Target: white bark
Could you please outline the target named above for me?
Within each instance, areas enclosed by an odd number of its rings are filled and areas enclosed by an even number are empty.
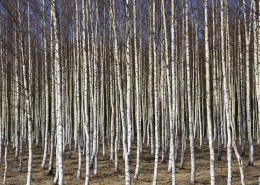
[[[171,9],[171,81],[171,85],[167,78],[168,86],[168,95],[169,101],[170,107],[169,105],[170,127],[170,149],[171,153],[170,156],[171,162],[169,162],[172,173],[172,185],[176,184],[176,170],[175,155],[178,153],[175,154],[175,145],[174,136],[175,134],[174,130],[175,128],[177,133],[177,128],[176,124],[177,122],[175,117],[177,117],[176,110],[177,110],[177,106],[176,89],[177,84],[176,81],[176,76],[177,76],[175,68],[176,53],[175,48],[175,5],[174,0],[171,0],[171,5],[170,3]],[[179,136],[176,134],[175,139]],[[169,67],[169,63],[167,69],[167,71]],[[170,89],[170,84],[171,86],[171,92]],[[177,149],[179,147],[176,147],[176,151]]]
[[[153,118],[154,114],[153,95],[154,95],[153,90],[153,69],[152,52],[152,35],[153,34],[149,33],[149,39],[148,48],[149,46],[148,52],[149,70],[149,75],[148,79],[149,83],[149,91],[148,89],[149,97],[149,104],[148,108],[149,114],[149,119],[147,127],[147,144],[148,146],[150,142],[151,144],[151,153],[153,156],[154,152],[154,122]],[[151,30],[152,26],[152,20],[150,16],[149,18],[149,27]],[[152,14],[152,11],[150,7],[149,9],[149,13]],[[150,127],[150,131],[149,129]]]
[[[76,53],[75,60],[76,58],[75,64],[76,62],[75,69],[75,74],[74,78],[75,82],[74,81],[75,87],[75,93],[74,112],[74,124],[75,144],[75,150],[76,150],[78,146],[78,163],[77,178],[80,178],[81,174],[81,163],[82,159],[81,154],[81,134],[80,130],[81,126],[81,116],[80,109],[81,111],[80,98],[80,66],[81,57],[80,52],[80,36],[79,32],[80,28],[79,19],[79,4],[78,0],[76,0],[75,3],[75,13],[76,25],[75,29],[76,49],[75,55]]]
[[[120,70],[118,53],[117,38],[116,26],[115,7],[114,8],[115,1],[113,0],[113,4],[111,8],[111,5],[109,11],[111,24],[114,37],[114,58],[116,65],[117,84],[119,92],[120,106],[120,110],[123,135],[122,140],[123,138],[123,151],[125,163],[125,183],[126,185],[131,184],[130,172],[129,161],[129,156],[127,155],[127,151],[126,132],[126,124],[124,116],[125,116],[123,104],[123,94],[122,87],[121,74]]]
[[[159,112],[158,107],[159,109],[158,102],[158,85],[157,68],[156,41],[155,42],[156,38],[156,11],[155,13],[156,7],[156,0],[153,0],[152,7],[152,34],[153,32],[152,39],[153,56],[154,74],[154,84],[153,82],[154,88],[154,98],[155,122],[155,159],[154,170],[153,181],[153,185],[157,185],[158,183],[158,171],[159,153],[159,146],[160,148],[159,139],[160,141],[159,134]]]
[[[29,79],[26,79],[26,67],[24,63],[23,68],[24,82],[24,86],[28,89],[25,90],[26,102],[26,109],[28,124],[28,148],[29,152],[28,161],[28,167],[27,180],[26,184],[29,185],[31,184],[32,174],[32,162],[33,158],[32,147],[32,121],[31,110],[32,105],[31,88],[31,83],[30,85],[31,79],[31,50],[30,27],[30,1],[28,0],[27,4],[28,22],[28,52],[29,50],[28,57],[28,67]]]
[[[51,117],[51,130],[50,147],[50,154],[49,161],[48,174],[51,175],[53,174],[53,165],[54,151],[54,147],[56,128],[55,120],[56,118],[56,109],[55,100],[56,102],[55,93],[55,84],[54,65],[53,58],[51,58],[51,112],[52,110]],[[53,26],[51,23],[50,31],[51,35],[50,46],[50,52],[53,57],[53,36],[52,38],[53,32]],[[52,19],[53,19],[53,15],[51,13],[51,22],[53,22]]]
[[[258,42],[260,42],[260,41],[256,39],[258,39],[258,35],[260,34],[258,29],[257,20],[257,15],[256,2],[252,0],[253,12],[253,32],[254,43],[253,41],[254,51],[253,49],[254,53],[253,55],[254,61],[254,68],[255,84],[256,90],[255,88],[256,93],[257,109],[257,117],[259,123],[260,117],[260,84],[259,73],[258,56],[258,51],[260,48],[258,48]],[[260,136],[259,125],[260,125],[258,122],[257,129],[257,143],[260,143]]]
[[[89,149],[90,145],[89,128],[89,123],[88,106],[89,102],[88,101],[88,75],[87,70],[88,66],[87,61],[87,56],[86,39],[86,35],[88,19],[88,4],[86,4],[85,5],[84,0],[81,1],[83,6],[82,9],[82,20],[83,24],[82,35],[83,55],[83,79],[84,77],[83,84],[84,84],[83,87],[84,87],[83,92],[83,102],[84,100],[83,107],[84,111],[83,118],[83,124],[85,132],[86,140],[86,170],[85,181],[85,185],[88,185],[89,183],[90,169],[90,153]],[[89,47],[89,43],[87,42],[88,43],[88,47]]]
[[[5,158],[4,156],[5,163],[5,168],[4,173],[3,184],[6,184],[6,179],[8,167],[7,155],[8,149],[8,142],[6,139],[4,144],[5,150]]]
[[[98,119],[98,78],[97,80],[98,75],[98,71],[97,66],[98,68],[97,61],[98,63],[97,50],[97,31],[98,13],[96,13],[97,15],[95,22],[94,24],[94,19],[90,21],[93,21],[94,27],[92,34],[93,54],[93,83],[94,87],[93,94],[93,123],[94,127],[93,142],[93,147],[92,156],[94,153],[94,173],[96,176],[97,172],[97,164],[98,146],[98,131],[99,129],[98,124],[99,126]],[[95,12],[99,12],[98,11],[98,9],[96,5],[96,9]]]
[[[53,33],[54,53],[54,64],[55,68],[54,72],[55,80],[55,110],[56,114],[57,136],[57,149],[56,158],[58,165],[58,185],[62,185],[64,180],[63,177],[63,142],[62,144],[63,139],[62,138],[63,134],[63,130],[62,115],[61,116],[62,109],[61,98],[62,100],[61,77],[61,68],[59,54],[59,45],[57,27],[57,23],[56,12],[55,8],[56,0],[51,0],[51,12],[52,18],[53,18],[51,23],[53,26]]]
[[[115,121],[115,110],[114,106],[115,108],[115,103],[114,96],[113,96],[115,93],[114,89],[114,85],[113,81],[114,81],[112,73],[113,65],[114,64],[110,63],[110,77],[109,75],[110,81],[110,98],[111,110],[110,131],[110,161],[113,161],[114,159],[114,137],[115,133],[114,135],[115,125],[114,127]]]
[[[45,112],[45,129],[44,146],[44,151],[43,158],[41,166],[43,168],[45,164],[47,155],[48,141],[48,134],[49,116],[49,91],[48,74],[48,70],[47,53],[47,49],[46,32],[46,28],[45,11],[45,0],[42,0],[43,10],[43,38],[44,56],[44,61],[45,69],[44,67],[45,73],[44,75],[45,79]]]
[[[18,158],[19,144],[19,131],[18,131],[20,124],[20,84],[19,86],[20,80],[20,63],[17,58],[18,58],[17,51],[17,42],[16,31],[14,36],[15,38],[15,43],[16,45],[14,49],[15,49],[15,76],[16,86],[15,103],[15,137],[15,156],[16,160]]]
[[[211,108],[211,103],[210,99],[211,95],[210,78],[210,68],[209,49],[209,41],[208,22],[208,0],[206,0],[204,1],[205,11],[205,57],[206,75],[206,102],[207,110],[208,136],[210,152],[210,175],[211,183],[212,185],[215,184],[215,166],[214,149],[212,133],[212,127]]]
[[[227,119],[230,125],[232,133],[232,143],[238,162],[240,172],[241,180],[241,184],[244,185],[245,185],[245,182],[243,168],[243,163],[241,158],[238,152],[236,144],[236,131],[234,123],[234,119],[235,115],[232,105],[234,105],[234,98],[230,98],[232,99],[229,99],[229,108],[228,112],[231,112],[227,114]],[[226,30],[227,40],[227,45],[227,63],[229,71],[231,71],[231,45],[229,39],[229,35],[230,35],[229,31],[229,27],[228,10],[228,6],[226,6],[226,26],[227,32]],[[234,95],[232,95],[232,91],[233,89],[231,88],[232,86],[231,80],[232,76],[230,76],[229,89],[226,90],[229,91],[229,96],[234,97]],[[226,4],[228,5],[228,3],[226,0]],[[228,72],[227,73],[228,75]]]
[[[250,83],[250,65],[249,56],[250,38],[250,31],[249,27],[251,27],[250,22],[251,24],[250,18],[251,20],[251,17],[250,15],[248,20],[246,17],[245,0],[243,0],[244,14],[244,23],[245,31],[246,49],[245,55],[246,65],[246,115],[247,121],[248,141],[250,146],[250,150],[248,164],[249,166],[253,166],[254,159],[253,158],[254,149],[252,137],[252,128],[251,111],[251,103],[250,98],[251,94]],[[247,21],[249,21],[249,26],[246,24],[248,24]],[[251,13],[249,14],[251,15]]]
[[[118,159],[119,143],[119,128],[120,130],[119,123],[120,123],[119,118],[119,109],[118,111],[119,104],[119,100],[118,89],[116,85],[115,86],[115,95],[116,99],[115,106],[116,107],[115,114],[116,131],[115,144],[115,170],[117,173],[118,169]]]
[[[17,0],[17,6],[18,16],[18,20],[19,40],[20,38],[19,46],[21,53],[20,55],[22,63],[22,76],[23,80],[22,80],[24,83],[25,77],[24,75],[25,73],[24,69],[25,71],[24,56],[23,48],[22,39],[23,41],[22,33],[22,29],[21,24],[22,24],[21,20],[20,7],[20,1]],[[22,171],[22,167],[23,155],[22,157],[23,151],[23,138],[24,124],[25,120],[24,122],[26,116],[25,115],[26,113],[24,109],[21,112],[21,118],[20,135],[19,158],[19,166],[18,170],[19,172]],[[24,102],[24,99],[21,99],[21,102]],[[24,85],[23,82],[22,84]],[[1,136],[0,138],[1,140]],[[22,93],[22,90],[21,91]]]
[[[131,152],[132,136],[132,130],[131,111],[131,68],[130,49],[130,25],[129,4],[129,0],[126,0],[125,4],[126,12],[126,57],[127,75],[127,79],[126,84],[127,82],[126,99],[126,108],[127,126],[127,145],[128,143],[127,152],[130,157]]]
[[[135,63],[135,82],[136,100],[135,114],[136,120],[137,138],[136,164],[135,174],[134,178],[137,179],[138,179],[139,174],[140,156],[140,146],[142,141],[141,138],[141,128],[140,111],[140,107],[141,103],[140,98],[140,92],[139,88],[140,84],[139,77],[139,60],[137,50],[137,41],[136,20],[136,1],[134,1],[133,4],[133,10],[134,28],[134,54],[133,52]]]
[[[221,49],[222,53],[221,56],[222,64],[223,82],[224,100],[224,113],[226,118],[227,130],[228,137],[227,146],[227,151],[228,169],[228,177],[227,184],[231,184],[232,182],[232,161],[231,154],[232,150],[231,145],[231,123],[229,122],[233,121],[231,119],[229,108],[229,94],[228,75],[226,69],[226,63],[230,61],[226,61],[224,53],[225,53],[225,49],[224,44],[225,44],[224,39],[224,22],[225,24],[224,18],[225,20],[224,14],[225,10],[225,5],[224,0],[221,0]]]
[[[185,0],[186,4],[185,2],[185,52],[186,56],[187,74],[187,83],[188,109],[189,130],[190,147],[191,167],[191,183],[194,183],[195,181],[195,155],[194,151],[195,145],[194,140],[194,136],[193,132],[194,130],[193,121],[194,123],[193,116],[192,104],[191,95],[192,91],[191,86],[191,72],[190,63],[189,44],[189,38],[188,19],[188,2],[189,1]]]

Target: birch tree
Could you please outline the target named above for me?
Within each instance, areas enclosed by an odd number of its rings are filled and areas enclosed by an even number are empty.
[[[32,142],[32,122],[31,109],[32,105],[31,88],[31,83],[30,85],[31,79],[31,52],[30,29],[30,1],[28,0],[27,3],[28,22],[28,59],[27,66],[23,65],[23,70],[24,86],[26,87],[25,94],[26,98],[26,102],[25,106],[26,108],[25,110],[27,115],[28,129],[28,145],[29,150],[28,165],[27,182],[27,185],[29,185],[31,184],[32,174],[32,165],[33,159]],[[27,80],[26,75],[27,77],[26,73],[27,73],[29,78]]]
[[[136,165],[135,174],[134,178],[137,179],[138,179],[139,171],[141,146],[140,147],[142,139],[141,138],[141,128],[140,111],[140,107],[141,103],[140,98],[140,91],[139,87],[140,83],[139,76],[140,71],[139,73],[140,62],[138,57],[137,48],[137,33],[136,29],[137,25],[136,10],[136,1],[134,1],[133,4],[133,10],[134,32],[134,53],[135,59],[134,57],[135,65],[135,78],[136,104],[136,108],[135,106],[136,112],[135,114],[136,118],[136,122],[137,138]],[[140,50],[139,51],[140,53]]]
[[[256,182],[258,177],[247,177],[249,168],[244,167],[242,155],[249,153],[249,166],[253,166],[254,142],[260,143],[259,110],[259,27],[259,1],[230,1],[226,0],[216,1],[163,0],[143,1],[108,1],[78,0],[71,4],[55,0],[27,1],[8,1],[0,0],[0,141],[0,157],[4,155],[3,166],[3,181],[9,184],[10,160],[15,158],[14,165],[18,167],[19,177],[23,168],[27,170],[26,183],[31,184],[42,178],[31,172],[40,166],[43,171],[48,170],[49,180],[59,184],[65,184],[64,176],[69,168],[76,171],[72,176],[83,182],[82,175],[83,171],[85,184],[96,182],[97,174],[106,173],[104,163],[109,162],[108,167],[113,167],[115,176],[124,168],[124,184],[141,183],[147,162],[155,166],[148,180],[156,184],[164,183],[161,174],[171,176],[172,184],[181,183],[188,183],[189,180],[179,178],[178,172],[190,165],[191,174],[190,183],[203,182],[201,176],[196,179],[196,172],[202,171],[199,158],[205,154],[205,141],[209,146],[209,159],[203,158],[205,165],[209,164],[210,184],[217,184],[225,178],[220,176],[224,171],[217,170],[224,153],[227,152],[227,184],[233,184],[239,177],[231,172],[239,169],[241,184]],[[71,161],[76,156],[77,170]],[[216,162],[214,149],[219,150]],[[28,168],[23,163],[28,156]],[[39,155],[43,160],[37,165]],[[233,150],[236,158],[232,158]],[[44,167],[48,160],[49,166]],[[180,167],[176,169],[177,161]],[[131,170],[135,171],[131,177]],[[167,167],[168,173],[164,174]]]
[[[129,156],[127,152],[126,132],[126,123],[124,117],[125,116],[123,104],[123,97],[121,75],[119,63],[117,37],[116,23],[115,10],[115,1],[112,1],[112,5],[110,5],[109,10],[110,19],[111,23],[112,30],[114,38],[114,57],[116,68],[116,75],[117,85],[119,90],[120,106],[121,121],[122,125],[122,129],[123,133],[122,132],[123,138],[122,137],[123,142],[123,150],[125,165],[125,184],[131,184],[130,174],[129,161]]]
[[[204,1],[205,9],[205,57],[206,75],[206,96],[207,114],[207,118],[208,132],[208,136],[210,152],[210,168],[211,184],[215,184],[215,163],[214,148],[212,134],[212,126],[211,109],[210,105],[211,105],[211,97],[210,70],[209,52],[209,48],[208,23],[208,0],[206,0]]]
[[[187,83],[188,109],[189,130],[190,147],[191,163],[191,183],[194,183],[195,181],[195,165],[194,142],[193,123],[193,114],[191,98],[191,92],[192,94],[191,85],[191,75],[190,62],[189,45],[189,41],[188,22],[188,2],[189,1],[185,0],[185,55],[187,71]]]
[[[156,2],[157,1],[153,0],[152,7],[152,35],[153,61],[153,65],[154,83],[153,81],[154,89],[154,103],[155,117],[154,115],[155,123],[155,159],[154,170],[153,185],[157,185],[158,183],[158,171],[159,153],[159,121],[158,102],[158,85],[157,68],[157,64],[156,45],[156,11],[155,13],[156,7]]]
[[[62,109],[61,101],[62,97],[61,90],[61,70],[59,54],[59,44],[57,32],[57,21],[55,5],[57,1],[53,0],[51,2],[51,12],[52,18],[53,18],[51,23],[53,27],[53,33],[54,53],[54,60],[53,60],[55,68],[54,74],[55,78],[55,109],[56,115],[57,135],[57,148],[56,159],[58,164],[58,168],[57,169],[59,174],[58,175],[58,184],[61,185],[64,183],[63,166],[63,145],[62,141],[63,141],[62,137],[63,127],[61,116]]]
[[[243,4],[244,14],[244,24],[245,32],[246,50],[245,54],[246,66],[246,112],[248,136],[248,140],[250,147],[250,153],[248,163],[249,166],[253,166],[253,158],[254,148],[252,138],[252,128],[251,111],[251,104],[250,97],[251,93],[250,86],[250,67],[249,54],[250,36],[250,31],[249,27],[251,27],[250,23],[251,23],[250,19],[252,18],[247,19],[246,14],[245,5],[245,1],[243,0]],[[249,20],[248,22],[246,21]]]

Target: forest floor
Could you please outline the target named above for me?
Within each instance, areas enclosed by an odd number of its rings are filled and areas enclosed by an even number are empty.
[[[122,157],[122,151],[119,152],[119,161],[118,172],[114,172],[114,163],[109,163],[109,147],[107,147],[106,155],[102,157],[100,146],[100,152],[98,162],[98,174],[94,175],[91,169],[90,184],[101,185],[124,185],[124,163]],[[131,168],[132,184],[140,184],[144,185],[152,184],[153,176],[154,158],[150,154],[150,147],[145,145],[144,144],[142,155],[141,153],[140,168],[140,173],[138,181],[133,179],[135,168],[135,148],[133,149],[131,159],[132,163]],[[196,168],[196,184],[210,184],[209,153],[209,149],[207,143],[205,142],[200,150],[197,144],[195,148]],[[77,152],[72,152],[71,157],[67,150],[64,155],[64,177],[65,185],[71,185],[84,184],[85,168],[85,157],[83,157],[82,168],[82,178],[77,180],[76,173],[77,175],[78,157]],[[10,145],[8,151],[8,161],[7,184],[13,185],[24,184],[26,183],[27,168],[27,151],[24,152],[23,164],[23,168],[22,172],[17,172],[19,162],[14,159],[14,151]],[[44,168],[41,168],[43,149],[39,148],[33,148],[33,167],[32,184],[43,185],[51,185],[55,176],[47,176],[48,164],[48,159]],[[254,155],[255,161],[253,167],[247,166],[248,154],[243,156],[244,170],[246,180],[246,184],[258,184],[258,180],[260,173],[260,149],[259,145],[255,145],[255,151]],[[183,170],[178,168],[180,161],[179,162],[181,149],[178,150],[178,159],[176,162],[176,174],[177,184],[190,184],[190,165],[189,142],[187,139],[187,149],[185,155],[185,161]],[[227,166],[226,149],[224,148],[223,153],[222,161],[216,161],[216,184],[226,184],[227,180]],[[162,163],[160,159],[158,173],[158,184],[166,185],[167,184],[171,184],[171,173],[167,173],[167,161]],[[240,175],[237,161],[233,151],[232,156],[233,157],[232,166],[233,184],[240,184]],[[3,183],[4,165],[4,161],[3,159],[4,155],[2,155],[2,160],[0,164],[0,183]]]

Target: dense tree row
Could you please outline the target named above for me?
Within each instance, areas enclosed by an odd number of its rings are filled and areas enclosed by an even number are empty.
[[[73,1],[63,0],[20,0],[10,1],[0,0],[0,91],[1,95],[0,134],[0,157],[5,153],[5,167],[7,171],[7,146],[12,144],[19,166],[19,172],[24,168],[28,169],[27,184],[31,184],[33,173],[33,153],[38,146],[44,149],[41,167],[49,164],[48,173],[52,174],[56,168],[54,183],[63,184],[63,152],[73,150],[78,152],[78,165],[77,178],[81,177],[81,162],[86,161],[85,184],[89,184],[91,169],[98,174],[98,154],[107,155],[118,171],[119,152],[122,152],[125,164],[125,184],[131,184],[130,165],[135,165],[134,179],[138,179],[140,162],[142,155],[143,145],[149,145],[151,154],[154,158],[154,169],[153,184],[158,184],[158,169],[159,159],[168,163],[168,170],[172,175],[172,184],[176,184],[176,166],[183,168],[187,147],[190,151],[191,165],[191,184],[196,181],[196,162],[195,153],[199,152],[204,140],[208,142],[210,153],[210,176],[211,184],[215,184],[215,162],[222,159],[222,151],[227,149],[228,173],[227,183],[232,184],[232,149],[238,161],[242,185],[246,180],[243,170],[242,154],[249,153],[248,165],[254,166],[254,146],[260,142],[260,24],[259,12],[260,2],[256,0],[206,0],[202,1],[174,0],[77,0]],[[29,148],[28,165],[22,164],[25,148]],[[134,151],[137,159],[132,164],[130,156]],[[199,147],[195,147],[195,143],[199,143]],[[175,162],[180,158],[180,164]]]

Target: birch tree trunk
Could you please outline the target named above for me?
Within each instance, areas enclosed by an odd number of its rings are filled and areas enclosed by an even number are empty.
[[[16,45],[14,49],[15,49],[15,76],[16,86],[15,103],[15,137],[15,158],[18,159],[19,145],[19,138],[20,130],[19,132],[20,122],[20,94],[21,96],[20,89],[20,62],[18,61],[17,48],[17,41],[16,30],[14,35],[15,39],[15,43]]]
[[[4,157],[5,163],[5,168],[4,173],[3,184],[6,184],[6,179],[8,167],[7,155],[8,151],[8,142],[6,138],[5,140],[4,146],[5,148],[5,159]]]
[[[169,102],[171,109],[169,106],[170,122],[170,152],[172,148],[172,152],[170,155],[172,161],[171,162],[172,180],[172,184],[176,184],[176,168],[175,157],[177,153],[175,154],[175,147],[178,148],[173,144],[175,144],[174,137],[175,133],[175,129],[177,133],[177,118],[176,120],[177,115],[176,113],[178,108],[177,107],[176,89],[177,89],[176,76],[177,76],[175,68],[176,53],[175,46],[175,37],[176,33],[175,28],[175,5],[174,0],[172,0],[170,5],[171,9],[171,61],[171,78],[168,80],[171,80],[171,92],[170,89],[170,82],[168,82],[168,94]],[[179,137],[176,134],[175,138]],[[168,65],[167,70],[169,67]],[[172,101],[171,104],[170,101]]]
[[[135,174],[134,178],[137,179],[138,179],[139,173],[139,169],[141,146],[140,146],[142,141],[141,136],[141,128],[140,111],[140,107],[141,103],[140,98],[140,92],[139,88],[140,84],[139,75],[139,62],[140,62],[138,57],[137,48],[137,33],[136,29],[137,25],[136,12],[136,1],[134,1],[133,4],[133,9],[134,29],[133,27],[134,31],[134,53],[133,53],[135,57],[134,59],[135,61],[135,82],[136,100],[135,114],[136,120],[137,138],[136,164]]]
[[[28,167],[27,180],[26,184],[29,185],[31,184],[32,174],[32,163],[33,157],[32,144],[33,140],[32,135],[32,125],[31,106],[32,108],[31,86],[30,81],[31,83],[31,48],[30,29],[30,1],[28,0],[27,4],[28,22],[28,63],[27,69],[24,63],[23,67],[24,85],[27,89],[25,89],[26,102],[25,107],[26,105],[26,109],[25,110],[27,115],[28,129],[28,148],[29,152],[28,161]],[[28,79],[26,79],[26,73],[28,69]]]
[[[22,73],[21,75],[23,84],[25,87],[24,81],[25,83],[25,64],[23,48],[22,26],[20,8],[20,2],[17,0],[17,4],[18,22],[18,33],[19,37],[18,37],[20,41],[18,44],[20,50],[20,54],[22,66],[22,70],[21,68]],[[19,165],[18,170],[19,172],[22,171],[22,167],[23,155],[22,157],[23,151],[23,135],[24,125],[25,113],[26,115],[25,110],[22,110],[21,113],[21,123],[20,132],[21,130],[19,141],[20,139],[19,154]],[[20,102],[24,102],[24,98],[20,100],[22,101]],[[25,88],[24,91],[26,91]],[[22,93],[22,88],[21,91]],[[1,141],[1,137],[0,139]],[[1,132],[2,134],[2,131]]]
[[[126,108],[127,126],[127,142],[128,146],[127,151],[127,155],[129,155],[130,157],[131,151],[132,135],[132,131],[131,112],[131,69],[130,50],[130,17],[129,6],[129,2],[130,1],[126,0],[125,9],[126,7],[126,57],[127,75],[127,82],[126,103]]]
[[[117,35],[116,26],[115,7],[115,2],[116,1],[112,0],[112,5],[109,10],[111,24],[114,38],[114,59],[116,64],[116,68],[117,84],[119,91],[120,107],[120,111],[123,135],[122,139],[123,141],[123,150],[125,165],[125,183],[126,185],[130,185],[131,183],[130,170],[129,161],[129,157],[127,151],[126,131],[127,130],[126,127],[125,116],[123,104],[123,96],[122,85],[120,68],[118,52]]]
[[[149,34],[149,44],[148,42],[149,47],[148,51],[149,69],[149,123],[147,131],[147,137],[149,138],[147,144],[148,145],[150,140],[151,149],[151,153],[153,156],[154,152],[154,121],[153,116],[154,118],[154,112],[153,95],[153,69],[152,52],[152,36],[153,38],[151,31]],[[152,27],[152,19],[153,18],[149,17],[148,23],[150,30]],[[152,14],[152,9],[150,5],[149,8],[149,13]],[[150,130],[149,132],[149,128],[150,126]]]
[[[57,149],[56,158],[58,165],[58,183],[59,185],[63,185],[64,180],[63,177],[63,142],[62,144],[63,139],[62,138],[63,134],[63,130],[62,115],[61,116],[62,109],[61,98],[62,100],[61,77],[61,67],[59,53],[60,49],[59,48],[58,34],[57,21],[55,5],[56,4],[56,0],[51,0],[51,14],[53,18],[51,23],[53,27],[53,33],[54,53],[54,60],[53,60],[55,68],[54,72],[55,80],[55,109],[56,115],[57,135]]]
[[[153,32],[152,39],[153,53],[154,77],[154,84],[153,82],[154,88],[154,107],[155,113],[154,111],[155,127],[155,161],[154,168],[153,185],[157,185],[158,183],[158,171],[159,153],[159,146],[160,148],[159,139],[160,141],[159,134],[159,121],[158,102],[158,85],[157,68],[157,64],[156,45],[156,12],[155,14],[156,6],[156,0],[153,0],[152,7],[152,34]]]
[[[88,108],[89,103],[88,100],[88,70],[87,57],[86,38],[86,33],[88,26],[87,27],[88,21],[88,10],[89,4],[86,3],[85,5],[84,0],[82,0],[82,20],[83,24],[82,35],[83,55],[83,70],[84,74],[83,75],[84,79],[83,84],[84,84],[83,97],[84,104],[83,106],[84,110],[84,114],[83,116],[84,120],[83,124],[85,132],[86,142],[86,170],[85,181],[85,185],[88,185],[89,183],[90,169],[90,147],[89,125],[89,121]],[[89,48],[89,43],[88,46]]]
[[[212,127],[211,108],[211,97],[210,70],[209,48],[209,41],[208,22],[208,0],[206,0],[204,1],[205,11],[205,57],[206,75],[206,98],[207,114],[208,136],[210,152],[210,168],[211,184],[215,184],[215,164],[214,149],[212,133]]]
[[[188,109],[189,130],[190,147],[191,163],[191,183],[194,183],[195,181],[195,156],[194,149],[195,147],[193,129],[193,114],[191,96],[192,91],[191,82],[191,74],[190,63],[189,44],[189,39],[188,20],[188,2],[189,1],[185,0],[185,52],[186,56],[185,56],[187,68],[187,83]]]
[[[9,161],[9,154],[3,155],[7,149],[6,141],[11,142],[15,159],[19,158],[18,171],[22,171],[24,151],[28,160],[27,185],[35,182],[31,172],[35,166],[32,162],[33,151],[42,151],[42,160],[41,165],[43,169],[49,154],[49,161],[48,175],[55,173],[54,183],[65,184],[63,174],[64,170],[63,157],[71,157],[71,147],[74,147],[78,160],[77,178],[81,178],[83,157],[86,157],[85,184],[91,184],[90,168],[95,176],[98,172],[99,148],[102,142],[102,158],[109,161],[117,173],[122,169],[120,163],[124,160],[123,166],[126,184],[131,184],[131,169],[135,169],[134,179],[138,179],[142,172],[142,155],[147,158],[147,151],[154,161],[153,184],[160,184],[160,168],[168,157],[167,165],[173,184],[181,182],[176,175],[176,161],[180,161],[181,168],[191,165],[191,184],[196,182],[196,156],[205,151],[204,138],[209,142],[210,184],[218,183],[215,172],[214,140],[218,142],[218,161],[222,158],[222,144],[227,150],[227,184],[232,184],[232,149],[239,165],[233,165],[239,169],[241,184],[245,184],[246,177],[242,160],[239,151],[241,147],[241,155],[249,153],[248,165],[253,166],[254,139],[260,142],[260,73],[259,60],[260,56],[259,35],[260,24],[258,15],[259,2],[255,0],[248,1],[242,0],[238,2],[225,0],[215,1],[163,0],[143,1],[127,0],[123,2],[119,1],[77,0],[69,6],[63,1],[23,1],[1,1],[0,6],[0,156],[4,155],[5,161]],[[8,179],[9,168],[2,174]],[[134,159],[135,165],[131,168],[130,159]],[[147,146],[142,147],[142,143],[147,142]],[[186,160],[186,154],[190,155],[190,159]],[[110,155],[105,156],[108,148]],[[237,138],[241,146],[237,147]],[[199,150],[194,152],[198,144]],[[161,156],[162,163],[158,163]]]
[[[224,22],[225,17],[224,16],[225,6],[224,0],[221,0],[221,48],[222,52],[221,57],[222,63],[223,81],[224,99],[224,108],[226,117],[227,129],[228,138],[227,145],[227,151],[228,169],[228,177],[227,184],[231,184],[232,182],[232,161],[231,154],[232,150],[231,145],[231,123],[231,118],[229,110],[229,92],[228,79],[228,75],[226,71],[226,63],[228,62],[230,62],[225,60],[225,56],[224,55],[225,51],[224,32],[224,28],[225,20]]]
[[[249,19],[246,18],[245,0],[243,0],[244,18],[245,35],[246,47],[245,57],[246,63],[246,110],[247,126],[248,136],[248,140],[250,147],[250,151],[248,163],[249,166],[253,166],[253,157],[254,149],[252,137],[252,128],[251,111],[251,103],[250,98],[251,94],[250,83],[250,65],[249,56],[250,38],[250,32],[249,27],[251,27],[251,24],[250,26],[251,20],[251,16],[249,16]],[[248,19],[249,23],[247,23],[247,21]],[[248,24],[250,25],[248,26],[247,24]]]
[[[46,28],[45,11],[45,0],[42,0],[43,10],[43,38],[44,56],[44,61],[45,69],[44,67],[45,73],[44,72],[45,84],[45,116],[45,132],[44,151],[43,158],[41,166],[42,168],[44,167],[47,155],[48,141],[48,135],[49,117],[49,94],[48,71],[47,53],[47,49],[46,32]]]
[[[50,154],[49,161],[48,174],[51,175],[53,174],[53,167],[54,149],[54,144],[56,129],[56,125],[55,121],[56,117],[55,98],[55,84],[54,65],[53,58],[51,57],[51,130],[50,147]],[[53,24],[51,24],[50,27],[50,38],[51,36],[50,43],[50,50],[51,56],[54,56],[53,55],[53,42]],[[50,15],[51,23],[53,22],[53,14]]]

